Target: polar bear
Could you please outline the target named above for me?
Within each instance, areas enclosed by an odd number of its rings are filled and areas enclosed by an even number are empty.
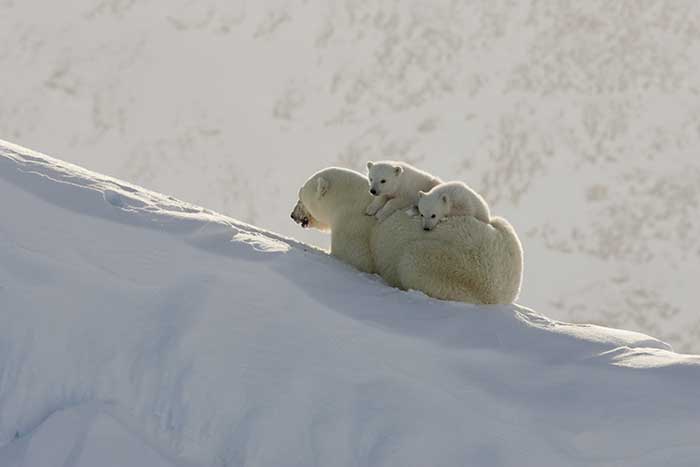
[[[367,165],[370,188],[370,194],[375,197],[365,211],[367,215],[374,216],[381,221],[387,218],[397,210],[404,210],[408,208],[412,208],[417,204],[419,191],[429,191],[435,186],[441,183],[440,179],[405,163],[393,161],[383,161],[375,162],[369,161]]]
[[[488,223],[491,219],[490,211],[486,201],[477,193],[463,182],[455,181],[440,184],[436,186],[427,193],[422,191],[418,192],[418,211],[422,218],[424,230],[431,230],[446,217],[461,216],[472,216],[481,221]]]
[[[331,230],[331,254],[362,271],[373,273],[375,269],[369,246],[369,235],[376,222],[376,218],[366,216],[362,214],[373,198],[368,191],[369,185],[367,179],[358,173],[347,169],[333,167],[322,170],[311,176],[299,191],[299,200],[292,214],[292,218],[304,228],[309,227],[321,230]]]
[[[291,217],[301,224],[331,231],[331,254],[363,271],[379,273],[387,283],[398,288],[419,290],[435,298],[481,304],[512,303],[518,296],[522,279],[523,262],[522,249],[517,235],[506,220],[496,217],[489,223],[482,222],[471,216],[450,217],[430,232],[424,232],[419,219],[399,210],[382,222],[362,214],[372,200],[368,190],[368,180],[361,173],[341,168],[327,168],[312,175],[299,190],[299,200]]]

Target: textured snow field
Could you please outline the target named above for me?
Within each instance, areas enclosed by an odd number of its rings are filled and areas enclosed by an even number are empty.
[[[377,276],[362,274],[315,249],[174,199],[84,170],[4,142],[0,146],[0,374],[0,467],[78,466],[419,466],[696,466],[700,455],[700,357],[676,354],[665,343],[639,333],[557,322],[519,306],[475,306],[433,300],[419,293],[387,288]]]
[[[530,260],[522,300],[556,319],[621,327],[657,336],[684,352],[700,353],[700,316],[696,309],[696,278],[700,276],[700,43],[700,0],[586,0],[574,1],[508,0],[70,0],[0,0],[0,71],[0,137],[47,152],[55,157],[175,196],[314,245],[328,246],[327,237],[288,222],[289,202],[307,176],[319,167],[338,165],[363,171],[367,160],[402,159],[444,178],[468,182],[490,203],[493,213],[507,218],[517,228]]]

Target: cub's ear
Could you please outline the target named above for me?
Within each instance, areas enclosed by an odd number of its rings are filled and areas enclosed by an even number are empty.
[[[447,194],[443,194],[441,198],[444,204],[447,204],[448,202],[448,198]]]
[[[374,164],[372,161],[368,161],[367,164],[367,169],[371,169]]]
[[[399,166],[395,166],[394,168],[394,172],[396,176],[400,175],[403,171],[404,170],[403,167]]]
[[[421,198],[425,196],[426,194],[426,192],[420,191],[418,193],[419,198]]]
[[[327,192],[330,184],[329,184],[328,180],[322,177],[319,177],[317,181],[317,197],[320,198],[324,196]]]

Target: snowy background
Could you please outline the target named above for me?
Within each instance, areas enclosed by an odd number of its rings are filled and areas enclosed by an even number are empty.
[[[375,1],[75,0],[68,2],[0,0],[0,137],[321,246],[327,245],[326,236],[301,231],[288,217],[301,183],[314,171],[330,164],[362,169],[367,159],[393,158],[409,161],[446,179],[462,179],[482,192],[496,214],[507,217],[520,232],[527,257],[522,303],[560,319],[593,322],[643,331],[669,342],[678,350],[700,352],[700,318],[694,305],[700,261],[700,3],[695,1],[447,1],[379,2]]]

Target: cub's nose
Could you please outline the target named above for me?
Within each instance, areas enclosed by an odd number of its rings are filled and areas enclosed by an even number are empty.
[[[423,230],[425,231],[429,231],[432,230],[428,227],[424,227]]]
[[[375,189],[370,189],[370,192],[372,195],[376,195],[377,193]]]

